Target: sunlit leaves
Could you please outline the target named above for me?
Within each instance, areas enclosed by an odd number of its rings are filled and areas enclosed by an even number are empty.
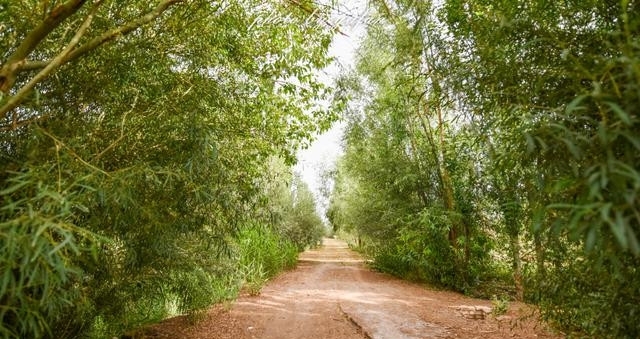
[[[26,332],[38,337],[46,335],[50,331],[48,318],[59,318],[61,313],[71,305],[84,303],[83,296],[77,284],[82,277],[81,263],[95,258],[97,249],[94,245],[88,246],[82,245],[87,241],[94,244],[101,238],[88,230],[74,226],[72,214],[81,206],[80,196],[65,184],[65,190],[61,192],[53,185],[37,182],[37,178],[53,173],[39,173],[33,170],[13,177],[0,195],[3,203],[0,213],[1,218],[0,227],[0,265],[3,269],[0,279],[0,293],[3,297],[3,305],[0,309],[0,317],[3,322],[0,331],[4,337],[20,337]],[[33,198],[24,198],[17,190],[32,192]]]
[[[36,85],[37,95],[1,122],[0,149],[3,206],[3,225],[12,229],[0,243],[17,251],[2,257],[18,269],[31,267],[19,258],[42,264],[43,275],[36,275],[33,282],[18,280],[26,289],[3,288],[0,300],[3,309],[19,308],[24,314],[5,313],[1,330],[14,337],[39,337],[110,336],[168,315],[165,305],[176,304],[180,312],[196,312],[215,300],[214,289],[233,269],[232,243],[240,225],[247,221],[267,222],[255,209],[272,207],[258,202],[268,199],[268,159],[280,155],[292,163],[297,146],[307,143],[313,133],[326,128],[336,118],[318,103],[330,92],[314,76],[315,69],[327,65],[326,49],[332,33],[324,24],[325,11],[315,11],[311,17],[300,7],[249,0],[214,3],[203,1],[175,2],[151,21],[116,36],[56,70]],[[1,3],[11,15],[2,20],[0,63],[58,2]],[[161,2],[103,2],[80,46],[106,31],[140,19]],[[57,55],[93,3],[89,3],[47,35],[29,56],[29,61],[45,61]],[[47,290],[47,304],[56,309],[50,311],[21,303],[48,283],[57,284],[53,294]],[[21,71],[15,86],[23,85],[34,73]],[[282,83],[292,84],[283,91]]]
[[[570,331],[578,331],[599,337],[634,337],[640,333],[637,322],[623,320],[640,311],[630,303],[619,300],[638,300],[637,270],[639,253],[640,216],[639,99],[639,54],[637,34],[640,23],[637,1],[499,2],[475,1],[414,2],[374,1],[374,16],[383,18],[384,24],[371,25],[360,51],[359,73],[367,78],[366,89],[359,94],[369,100],[351,117],[343,166],[339,167],[331,219],[339,225],[371,236],[381,229],[396,237],[397,246],[380,251],[381,267],[406,276],[423,273],[410,263],[421,260],[419,247],[430,255],[440,242],[435,235],[424,231],[422,240],[416,234],[415,213],[402,208],[413,205],[416,192],[428,213],[442,207],[441,192],[446,186],[438,173],[440,159],[451,174],[457,205],[446,214],[449,220],[421,219],[424,224],[450,226],[461,220],[467,225],[483,225],[505,258],[497,257],[495,273],[511,270],[515,284],[525,289],[522,297],[541,304],[543,314]],[[451,246],[469,244],[469,249],[487,249],[484,237],[464,237]],[[433,114],[439,107],[445,115],[444,141],[438,140],[440,128]],[[611,326],[601,326],[597,314],[606,308]],[[422,110],[427,119],[419,123]]]
[[[502,2],[501,7],[479,1],[465,3],[450,1],[444,5],[447,23],[460,42],[468,45],[475,57],[466,64],[470,74],[465,96],[473,112],[482,122],[509,121],[503,114],[518,110],[526,127],[522,133],[526,147],[516,148],[503,145],[502,158],[511,160],[498,166],[505,176],[513,169],[506,163],[530,166],[517,181],[526,188],[525,206],[531,208],[532,228],[537,257],[537,271],[545,273],[545,262],[551,261],[572,267],[571,274],[582,277],[581,268],[590,267],[601,277],[580,285],[576,293],[568,292],[570,279],[560,268],[551,269],[545,279],[541,279],[542,291],[554,291],[541,294],[543,310],[563,325],[573,329],[580,328],[597,336],[632,336],[638,333],[637,324],[617,321],[615,329],[591,325],[592,309],[607,307],[620,318],[628,312],[638,312],[633,307],[618,304],[615,297],[601,291],[624,281],[632,285],[637,276],[622,266],[637,265],[638,252],[637,239],[640,228],[638,217],[638,139],[638,117],[633,113],[638,107],[638,77],[633,75],[638,69],[638,44],[629,39],[629,27],[637,28],[640,22],[638,15],[630,15],[629,8],[637,7],[637,3],[613,2],[557,2],[549,5]],[[563,313],[582,295],[591,293],[601,295],[598,306],[582,306],[585,317]],[[506,124],[493,140],[505,140],[503,133],[513,133],[520,127]],[[624,289],[625,298],[637,298],[637,294]],[[508,197],[514,190],[511,186],[501,190]]]

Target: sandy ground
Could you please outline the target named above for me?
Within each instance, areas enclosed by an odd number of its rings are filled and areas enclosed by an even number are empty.
[[[507,314],[498,317],[488,314],[482,319],[471,319],[460,311],[492,306],[489,301],[469,298],[456,293],[428,289],[423,286],[407,282],[374,272],[365,267],[361,258],[347,247],[344,242],[334,239],[325,239],[322,248],[301,254],[298,268],[282,274],[268,283],[259,296],[243,296],[227,308],[220,306],[213,307],[199,323],[191,324],[183,317],[173,318],[148,329],[145,338],[235,339],[388,339],[457,338],[558,338],[562,336],[552,334],[534,315],[534,309],[522,304],[512,303]]]

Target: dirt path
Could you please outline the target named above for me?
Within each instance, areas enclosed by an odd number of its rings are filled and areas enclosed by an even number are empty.
[[[174,318],[152,328],[149,333],[151,338],[247,339],[363,339],[482,338],[560,338],[551,334],[532,316],[529,308],[520,304],[512,304],[507,315],[499,317],[487,315],[482,319],[469,319],[474,316],[478,318],[483,316],[483,307],[490,307],[491,303],[485,300],[471,299],[456,293],[426,289],[420,285],[408,283],[367,269],[358,255],[348,249],[344,242],[332,239],[325,239],[323,248],[301,254],[299,267],[279,276],[264,287],[260,296],[243,296],[236,301],[227,312],[219,306],[211,310],[203,321],[195,325],[189,325],[184,318]]]

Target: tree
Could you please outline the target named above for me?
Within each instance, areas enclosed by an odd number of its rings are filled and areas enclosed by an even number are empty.
[[[600,336],[633,336],[638,330],[636,324],[617,321],[634,308],[620,299],[635,300],[638,294],[618,287],[619,281],[636,282],[638,273],[623,267],[635,266],[638,259],[637,233],[639,224],[636,215],[637,198],[636,189],[638,162],[631,154],[637,153],[637,121],[631,113],[637,105],[637,77],[631,76],[638,67],[638,52],[631,37],[638,30],[637,1],[608,2],[557,3],[549,7],[538,4],[525,5],[501,3],[500,8],[480,2],[469,3],[466,7],[451,1],[444,7],[443,16],[459,42],[463,40],[474,56],[467,93],[479,93],[472,101],[476,114],[489,123],[508,118],[503,116],[490,117],[494,113],[517,114],[526,127],[520,151],[503,156],[535,167],[535,172],[520,182],[527,187],[533,222],[529,230],[534,234],[543,312],[564,326]],[[609,308],[613,327],[601,328],[589,325],[595,313],[583,300],[588,294],[593,306]],[[582,246],[584,252],[575,249],[575,245]],[[580,309],[574,314],[567,309]],[[583,281],[575,287],[576,279]],[[598,302],[591,299],[596,294]]]
[[[361,97],[370,98],[367,106],[351,117],[343,166],[338,169],[331,220],[346,227],[359,209],[374,217],[372,224],[352,227],[374,239],[384,230],[386,246],[372,249],[377,267],[405,277],[417,278],[473,292],[481,279],[512,284],[515,297],[539,303],[543,315],[566,330],[598,337],[637,337],[638,324],[627,315],[636,314],[639,248],[637,236],[640,225],[638,218],[638,118],[638,49],[639,5],[637,1],[532,3],[471,1],[396,1],[375,1],[372,22],[361,48],[358,72],[365,80]],[[607,327],[601,325],[601,309],[607,309]],[[501,253],[489,263],[489,250]]]
[[[225,2],[187,1],[69,1],[1,3],[0,66],[0,152],[1,238],[0,332],[3,337],[49,337],[112,336],[167,315],[166,304],[176,304],[181,313],[196,312],[214,301],[214,284],[228,268],[233,237],[262,197],[267,158],[279,155],[292,162],[295,149],[332,121],[332,115],[325,111],[308,112],[325,91],[312,72],[328,63],[326,51],[332,32],[322,21],[326,14],[319,8],[310,19],[307,4],[247,1]]]
[[[292,205],[285,221],[283,232],[287,238],[297,245],[299,251],[301,251],[308,247],[314,247],[320,244],[325,232],[325,228],[323,223],[317,213],[315,199],[307,184],[303,182],[299,175],[295,175],[292,182],[292,188],[291,192],[292,198]]]
[[[382,19],[369,28],[369,37],[362,43],[358,71],[363,77],[363,90],[354,92],[354,97],[371,98],[361,111],[351,115],[347,131],[344,165],[337,172],[336,196],[331,212],[334,223],[352,223],[360,236],[368,240],[372,248],[370,252],[381,269],[463,290],[478,282],[477,274],[486,263],[488,253],[475,202],[470,198],[476,194],[471,142],[465,142],[467,131],[455,131],[450,122],[460,117],[455,112],[454,97],[441,87],[445,84],[439,58],[434,50],[423,48],[425,38],[441,42],[436,34],[424,36],[421,29],[426,19],[413,22],[406,18],[427,13],[422,7],[417,14],[404,7],[391,8],[382,2],[378,2]]]
[[[286,165],[283,160],[275,158],[271,162],[269,172],[273,177],[267,191],[268,203],[266,211],[268,215],[265,219],[275,228],[276,232],[296,246],[298,251],[302,251],[309,247],[313,247],[321,243],[322,238],[325,234],[325,225],[318,215],[316,205],[316,199],[306,183],[302,179],[298,173],[293,173],[291,168]]]

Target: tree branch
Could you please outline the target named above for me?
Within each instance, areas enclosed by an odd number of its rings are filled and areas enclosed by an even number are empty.
[[[86,161],[75,152],[72,148],[68,146],[59,139],[52,134],[47,131],[43,128],[38,129],[44,134],[49,137],[53,140],[57,147],[60,146],[67,149],[71,155],[84,165],[101,173],[111,178],[111,175],[104,170],[97,167],[93,165]]]
[[[299,8],[310,15],[311,16],[319,20],[320,20],[326,25],[337,32],[338,33],[344,36],[348,36],[348,35],[341,31],[339,27],[331,23],[327,20],[319,15],[317,11],[308,7],[303,4],[298,0],[287,0],[289,3]]]
[[[54,70],[64,62],[66,58],[78,43],[90,25],[97,9],[103,0],[99,0],[94,7],[64,50],[57,56],[43,69],[25,85],[0,108],[0,120],[2,120],[6,117],[7,113],[18,107],[25,99],[27,95],[35,86],[38,83],[48,76]]]
[[[121,36],[125,35],[137,29],[154,20],[161,15],[170,7],[186,0],[164,0],[157,5],[153,10],[138,19],[108,31],[90,41],[74,50],[69,54],[65,60],[65,62],[74,60],[95,49],[106,42],[116,39]],[[21,71],[35,70],[46,66],[53,61],[27,61],[19,67]]]
[[[26,36],[0,69],[0,92],[8,93],[13,86],[23,63],[27,57],[47,35],[57,28],[62,22],[75,13],[83,6],[86,0],[72,0],[59,5],[52,10],[48,17],[37,26]]]
[[[46,61],[33,61],[25,60],[19,67],[18,71],[29,71],[41,69],[47,66],[51,61],[52,60]]]
[[[170,7],[178,3],[184,2],[186,0],[164,0],[158,4],[158,5],[155,9],[138,19],[126,24],[106,32],[74,50],[68,57],[66,61],[70,61],[80,57],[90,51],[109,41],[116,39],[120,36],[125,35],[133,31],[154,20],[158,17]]]
[[[105,43],[127,34],[154,20],[167,10],[171,6],[186,0],[163,0],[154,9],[141,17],[126,24],[108,31],[96,37],[80,47],[74,49],[78,42],[80,37],[76,34],[65,50],[53,59],[49,61],[33,61],[27,62],[23,59],[14,74],[14,76],[21,71],[32,70],[36,70],[45,67],[29,83],[19,90],[4,106],[0,107],[0,120],[4,119],[9,112],[19,106],[24,100],[29,91],[33,89],[36,84],[44,79],[55,69],[61,65],[70,61],[76,59],[93,50]],[[103,1],[101,0],[96,3],[96,8]],[[85,33],[82,28],[77,32]],[[93,13],[89,17],[93,17]]]
[[[125,121],[128,114],[134,110],[138,99],[138,95],[134,99],[131,110],[128,111],[124,113],[122,120],[121,127],[120,136],[107,147],[93,158],[92,161],[96,161],[100,159],[104,154],[116,146],[125,136]]]
[[[14,131],[23,126],[31,124],[50,117],[50,113],[45,114],[33,116],[30,118],[19,120],[15,119],[11,123],[4,125],[0,126],[0,132]]]

